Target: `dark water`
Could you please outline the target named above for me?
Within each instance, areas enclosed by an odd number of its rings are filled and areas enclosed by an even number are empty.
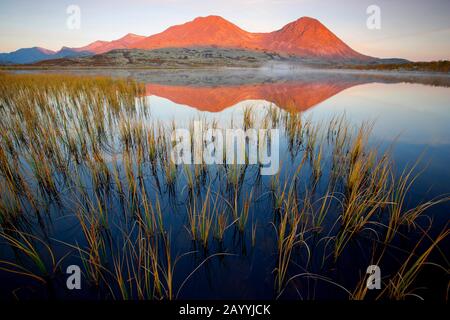
[[[419,166],[423,172],[410,193],[410,204],[428,200],[450,192],[450,125],[450,89],[447,85],[437,86],[420,83],[407,83],[408,79],[360,77],[348,75],[322,74],[314,74],[298,79],[258,84],[244,84],[236,87],[232,85],[189,87],[183,94],[179,94],[179,87],[148,84],[150,104],[156,109],[155,114],[164,119],[187,119],[200,112],[206,113],[208,117],[223,119],[243,112],[247,106],[267,106],[274,104],[286,109],[294,106],[316,121],[327,121],[331,116],[345,113],[348,119],[356,125],[366,120],[376,119],[370,144],[385,147],[393,146],[393,157],[399,172],[423,156]],[[214,297],[227,298],[234,298],[237,291],[244,293],[238,297],[251,298],[270,298],[272,283],[270,259],[264,252],[276,251],[274,247],[251,250],[249,256],[230,263],[225,273],[230,275],[230,279],[224,278],[223,284],[208,289],[214,291]],[[347,283],[351,283],[361,272],[356,265],[369,263],[369,254],[357,248],[359,244],[354,244],[355,248],[341,264],[331,267],[331,279],[344,270]],[[301,297],[305,299],[339,297],[342,292],[334,287],[318,282],[306,281],[299,286],[304,290],[302,295],[292,292],[290,297]],[[435,225],[434,231],[438,233],[449,220],[450,206],[446,203],[429,210],[428,214],[433,217]],[[210,275],[198,276],[200,281],[194,281],[190,297],[204,298],[205,286],[199,285],[209,278],[215,279],[223,277],[215,271],[221,267],[212,267]],[[259,217],[264,216],[266,204],[262,202],[260,208],[255,208],[255,216]],[[220,105],[220,110],[211,108],[203,102],[214,100],[216,106]],[[411,242],[405,241],[398,244],[406,250],[411,247]],[[243,278],[237,278],[231,271],[238,267]],[[436,283],[445,286],[445,277],[436,279]],[[432,283],[433,273],[423,277]],[[311,269],[321,270],[320,261],[316,261],[317,265]],[[271,237],[262,232],[261,238],[266,239]],[[271,218],[271,212],[259,221]],[[443,247],[444,252],[448,250],[448,240]],[[290,163],[289,157],[284,158],[283,163]],[[298,264],[303,264],[306,258],[304,255]],[[223,88],[227,88],[229,93],[224,93]],[[192,97],[199,97],[198,101]],[[263,277],[266,281],[261,283]]]
[[[409,206],[450,193],[450,80],[448,76],[436,77],[424,74],[342,73],[335,72],[249,71],[206,71],[178,71],[169,73],[138,71],[116,71],[108,73],[120,77],[131,77],[146,83],[147,100],[153,118],[168,123],[174,120],[180,128],[194,118],[217,120],[224,128],[233,119],[241,118],[246,108],[253,107],[262,115],[271,107],[276,106],[283,110],[297,110],[317,123],[329,121],[332,117],[344,114],[350,123],[356,126],[367,120],[375,121],[369,144],[383,150],[393,146],[393,157],[398,174],[422,156],[417,170],[424,170],[413,187],[408,199]],[[256,195],[250,209],[246,231],[242,233],[233,228],[228,229],[222,242],[210,240],[206,249],[191,240],[186,230],[186,179],[180,174],[174,193],[163,187],[154,191],[161,203],[165,228],[170,230],[173,257],[191,252],[178,260],[174,278],[174,286],[176,293],[182,284],[178,297],[182,299],[272,299],[278,296],[274,289],[274,269],[276,265],[277,249],[272,196],[267,195],[272,176],[256,179],[258,168],[249,166],[245,175],[239,201],[243,201],[253,191]],[[323,260],[323,255],[312,252],[309,259],[304,247],[293,251],[290,276],[306,272],[323,275],[346,288],[353,289],[371,262],[370,241],[362,237],[349,243],[346,253],[337,261]],[[66,298],[112,298],[105,288],[92,288],[84,281],[82,291],[65,291],[65,275],[56,276],[48,287],[39,285],[25,278],[0,271],[1,288],[0,296],[11,299],[13,290],[21,298],[51,297]],[[35,221],[32,229],[47,239],[58,257],[64,256],[68,250],[62,242],[84,244],[76,218],[55,207],[43,222]],[[279,297],[289,299],[349,299],[346,291],[334,284],[309,277],[297,277]],[[420,236],[419,230],[409,230],[409,239],[397,238],[394,243],[400,249],[387,256],[382,265],[382,274],[389,274],[398,269],[398,261],[405,257]],[[281,184],[292,175],[301,159],[301,152],[293,155],[288,149],[288,143],[283,136],[280,149],[281,171],[280,176]],[[426,269],[419,280],[433,289],[421,294],[426,297],[441,299],[448,280],[448,276],[435,273]],[[450,205],[446,203],[434,207],[426,212],[433,220],[432,235],[436,235],[449,221]],[[118,213],[110,223],[111,252],[121,251],[119,224],[124,218]],[[320,252],[325,251],[322,242],[312,236],[308,241],[310,248]],[[330,227],[334,221],[337,204],[333,203],[325,224]],[[74,252],[64,261],[63,266],[81,263]],[[3,245],[0,249],[0,260],[12,256],[11,251]],[[323,181],[316,187],[317,199],[325,190],[327,181]],[[211,189],[224,188],[223,181],[212,180]],[[440,245],[448,259],[448,241]],[[311,172],[309,168],[301,175],[306,181]],[[251,228],[256,224],[256,238],[252,240]],[[120,201],[112,199],[113,207],[120,207]],[[156,185],[150,176],[147,182],[150,187]],[[323,176],[327,176],[330,168],[325,167]],[[220,252],[228,255],[210,256]],[[200,193],[207,193],[204,187]]]

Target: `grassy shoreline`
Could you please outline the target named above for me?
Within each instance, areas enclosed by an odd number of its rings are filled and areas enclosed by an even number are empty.
[[[340,69],[363,70],[394,71],[392,72],[401,71],[421,72],[440,73],[450,73],[450,61],[446,60],[441,61],[423,62],[413,62],[397,64],[398,63],[388,64],[381,64],[359,65],[343,65],[336,68]]]
[[[450,74],[450,61],[444,61],[441,63],[425,62],[397,64],[361,65],[332,65],[328,64],[324,65],[294,64],[290,67],[291,72],[305,70],[309,70],[324,71],[328,70],[335,71],[343,71],[378,72],[394,75],[400,73],[404,75],[412,75],[422,73],[431,76],[446,76]],[[258,65],[250,66],[204,65],[188,67],[189,66],[148,66],[144,65],[110,66],[51,66],[29,65],[0,65],[0,71],[42,71],[71,71],[94,70],[165,70],[181,71],[184,70],[188,71],[209,70],[234,70],[238,69],[245,70],[256,70],[260,69],[264,70],[268,69]],[[279,69],[284,71],[284,68]]]

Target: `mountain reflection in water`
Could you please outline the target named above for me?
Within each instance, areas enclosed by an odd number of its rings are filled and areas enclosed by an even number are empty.
[[[146,96],[156,96],[167,99],[179,105],[186,105],[201,111],[219,112],[246,100],[263,100],[272,103],[285,110],[300,111],[305,111],[349,88],[359,85],[370,83],[396,83],[409,82],[429,84],[448,87],[449,77],[431,78],[422,75],[411,76],[376,74],[339,74],[331,72],[315,72],[278,74],[247,73],[242,73],[229,74],[217,73],[205,74],[201,73],[177,74],[173,77],[161,75],[157,78],[147,77],[139,80],[146,82]],[[132,76],[139,79],[139,75]]]
[[[258,84],[235,86],[200,87],[188,86],[171,86],[155,84],[146,84],[146,91],[147,95],[154,95],[168,99],[178,104],[187,105],[202,111],[217,112],[221,111],[235,105],[244,100],[264,100],[273,103],[279,107],[288,110],[304,111],[348,88],[357,84],[348,82],[340,83],[335,83],[329,82],[325,83],[313,82],[291,82],[287,83]]]

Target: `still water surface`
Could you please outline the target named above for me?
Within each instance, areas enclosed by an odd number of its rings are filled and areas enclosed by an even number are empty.
[[[398,173],[422,156],[419,168],[423,172],[413,188],[409,201],[410,205],[444,194],[450,194],[450,77],[421,74],[404,74],[308,71],[247,71],[237,70],[215,71],[124,71],[104,71],[100,73],[121,77],[131,77],[145,83],[147,100],[153,118],[168,123],[174,120],[179,128],[193,119],[217,120],[223,127],[242,116],[246,108],[252,107],[257,113],[264,114],[272,107],[303,112],[305,117],[319,123],[343,114],[351,124],[358,126],[365,121],[375,121],[369,144],[383,149],[392,148],[393,156]],[[252,247],[250,232],[242,238],[235,234],[230,235],[223,243],[212,245],[208,250],[213,253],[223,250],[237,255],[212,259],[200,271],[193,274],[180,293],[180,298],[273,298],[273,255],[276,250],[273,229],[271,225],[270,199],[261,197],[251,209],[251,221],[258,221],[257,246]],[[360,275],[361,270],[356,268],[357,262],[368,263],[369,257],[357,250],[346,255],[338,265],[328,265],[324,274],[351,286]],[[306,281],[298,283],[300,291],[289,289],[284,294],[284,298],[342,298],[346,296],[338,289],[316,281]],[[184,218],[180,216],[166,218],[172,229],[175,252],[182,253],[195,250],[184,229]],[[183,271],[176,275],[175,282],[179,283],[210,254],[200,251],[196,254],[180,260],[176,268]],[[70,242],[80,232],[71,227],[70,219],[60,218],[53,221],[52,230],[61,240]],[[450,205],[445,204],[434,207],[428,214],[435,220],[435,234],[449,221]],[[182,213],[186,206],[170,200],[166,195],[162,195],[164,212]],[[287,150],[286,141],[282,142],[280,157],[284,170],[291,170],[290,165],[296,163]],[[321,272],[323,266],[319,260],[311,262],[311,270]],[[66,293],[69,297],[76,296],[94,298],[96,293]],[[99,71],[79,71],[75,74],[97,74]],[[252,188],[251,181],[243,190],[244,194]],[[300,252],[298,260],[306,259]],[[447,241],[443,249],[449,249]]]

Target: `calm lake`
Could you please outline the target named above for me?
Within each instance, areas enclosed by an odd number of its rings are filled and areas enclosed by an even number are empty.
[[[174,120],[181,123],[200,117],[219,120],[226,125],[233,117],[238,118],[247,107],[266,108],[274,105],[282,109],[299,111],[319,122],[344,114],[356,126],[365,121],[375,121],[370,143],[386,147],[393,147],[395,161],[400,171],[406,164],[412,164],[422,155],[421,163],[426,170],[420,179],[424,183],[417,183],[418,194],[427,197],[450,193],[450,149],[450,76],[421,73],[397,73],[369,72],[365,73],[348,71],[246,70],[237,70],[175,71],[79,71],[70,73],[109,75],[117,77],[130,77],[146,84],[146,90],[149,104],[155,117],[167,122]],[[447,214],[442,213],[444,221],[448,220]]]
[[[300,112],[304,119],[319,126],[343,116],[352,128],[358,128],[363,122],[373,125],[368,142],[369,147],[378,149],[380,154],[390,149],[396,177],[419,161],[414,172],[420,173],[407,196],[405,209],[450,194],[450,76],[415,73],[395,73],[310,70],[172,70],[135,70],[27,71],[15,72],[22,74],[58,73],[84,75],[104,75],[116,78],[129,78],[145,84],[145,100],[152,121],[189,129],[190,120],[199,119],[225,128],[245,117],[246,110],[252,110],[255,123],[259,125],[274,107],[282,112]],[[282,290],[276,288],[277,248],[278,225],[270,189],[274,178],[270,176],[257,177],[258,168],[250,167],[243,173],[238,196],[239,208],[245,207],[246,199],[251,201],[246,222],[241,231],[230,225],[221,241],[210,240],[206,248],[190,237],[186,217],[188,192],[186,187],[188,178],[179,168],[174,189],[168,188],[147,170],[144,175],[150,189],[149,202],[161,205],[163,223],[170,236],[174,269],[174,297],[185,299],[346,299],[364,275],[368,265],[372,264],[371,237],[363,237],[349,242],[343,254],[336,261],[328,257],[328,239],[336,234],[333,228],[340,201],[330,204],[329,213],[323,222],[325,233],[320,236],[315,231],[297,241],[308,244],[292,250],[287,281]],[[87,245],[76,218],[70,214],[70,200],[62,205],[49,205],[48,212],[37,219],[30,219],[29,229],[50,245],[58,259],[69,253],[63,265],[82,264],[75,247],[68,248],[67,244]],[[15,293],[22,298],[41,296],[47,297],[99,299],[120,297],[120,289],[90,286],[83,279],[84,290],[65,290],[65,274],[56,275],[49,286],[42,286],[26,278],[0,270],[0,296],[11,299],[13,290],[22,288]],[[394,274],[422,235],[419,229],[410,226],[399,228],[409,237],[396,237],[381,264],[382,276]],[[126,224],[130,238],[135,239],[134,226],[117,208],[121,207],[120,200],[110,199],[111,228],[105,255],[124,250],[126,241],[121,238]],[[321,176],[312,187],[309,179],[314,169],[308,164],[299,177],[297,194],[312,193],[312,207],[316,206],[327,192],[332,168],[324,159]],[[294,173],[306,149],[293,150],[284,128],[280,143],[280,162],[279,185],[283,186]],[[450,202],[444,202],[431,207],[424,213],[429,218],[421,220],[420,227],[426,229],[432,219],[429,235],[435,238],[449,222]],[[419,293],[423,297],[441,299],[449,277],[426,268],[417,281],[417,287],[423,285],[433,289]],[[213,200],[234,193],[224,186],[215,168],[199,190],[200,198],[208,197],[209,187]],[[0,260],[22,259],[4,244],[0,249]],[[448,238],[440,243],[440,249],[448,259],[449,243]],[[437,252],[433,257],[448,270],[448,261]],[[331,151],[324,148],[325,160],[332,156]],[[114,269],[112,261],[105,261],[105,268]],[[131,288],[131,299],[140,295]],[[345,188],[336,188],[338,194],[344,193]]]

